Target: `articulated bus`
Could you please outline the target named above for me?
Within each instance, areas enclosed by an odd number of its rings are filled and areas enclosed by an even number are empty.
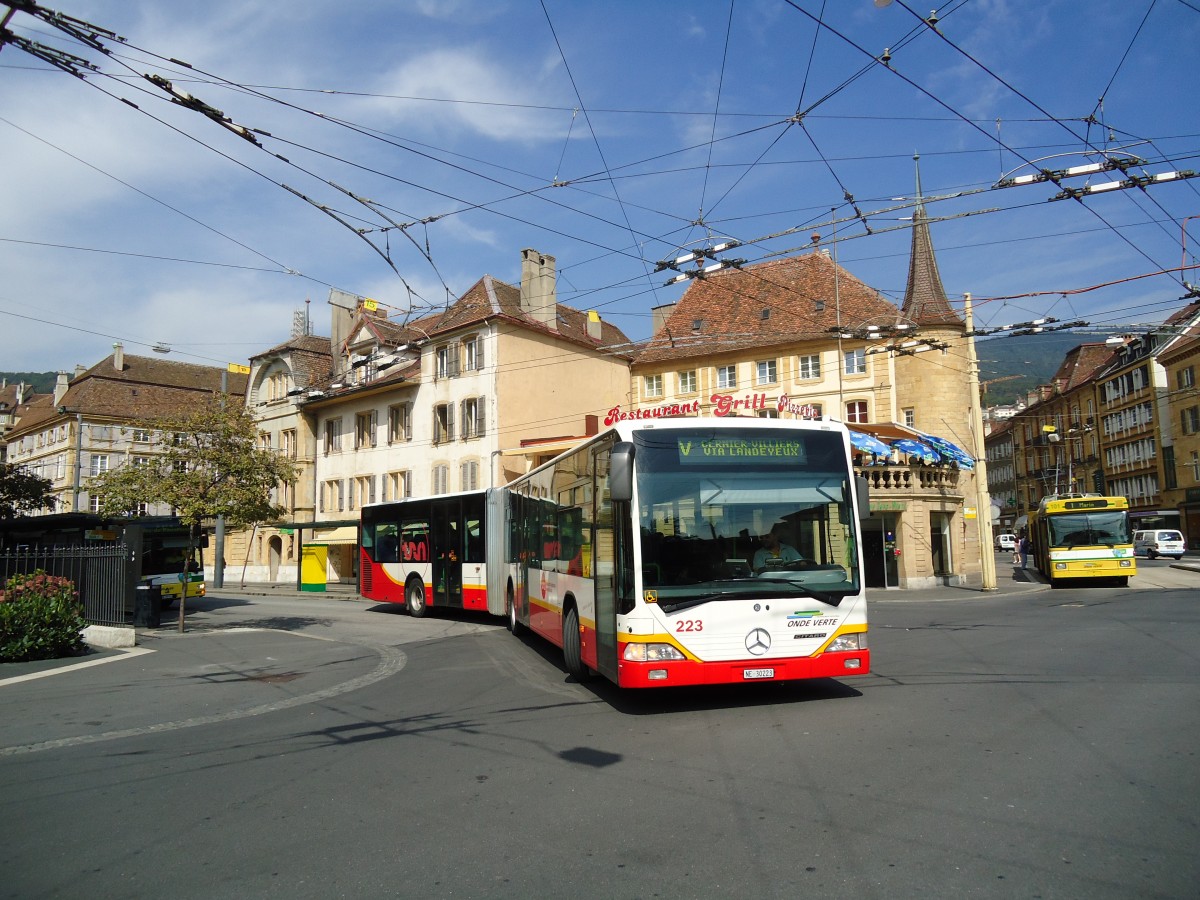
[[[1123,497],[1108,497],[1092,494],[1050,495],[1042,499],[1037,510],[1029,516],[1029,533],[1036,568],[1054,588],[1068,584],[1079,585],[1093,579],[1108,579],[1125,586],[1136,570],[1128,510],[1128,500]]]
[[[623,422],[501,488],[362,508],[360,594],[369,599],[405,603],[416,616],[438,604],[504,615],[514,634],[527,629],[562,648],[566,669],[579,679],[596,672],[621,686],[638,687],[775,681],[868,674],[870,668],[859,521],[867,512],[865,490],[852,475],[848,432],[839,422],[728,418]],[[784,547],[763,544],[773,529]]]

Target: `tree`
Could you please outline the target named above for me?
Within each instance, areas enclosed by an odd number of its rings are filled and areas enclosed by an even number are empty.
[[[0,463],[0,519],[8,519],[49,507],[54,508],[56,501],[51,492],[52,482],[32,472],[24,464]]]
[[[233,529],[278,519],[287,511],[272,501],[270,492],[282,483],[293,484],[298,477],[296,466],[289,459],[272,450],[258,446],[258,432],[255,421],[245,407],[217,395],[202,407],[160,417],[147,423],[157,434],[157,454],[141,465],[124,465],[95,477],[88,482],[89,494],[98,498],[102,515],[129,515],[138,509],[140,503],[168,504],[183,521],[191,526],[192,542],[186,558],[192,559],[203,522],[221,516]],[[185,595],[180,599],[179,628],[183,631]]]

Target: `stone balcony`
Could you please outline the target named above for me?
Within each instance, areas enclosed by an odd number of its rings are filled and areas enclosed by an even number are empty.
[[[935,465],[896,464],[892,465],[854,465],[855,474],[867,479],[872,499],[927,499],[953,497],[961,499],[964,495],[963,472],[956,467]]]

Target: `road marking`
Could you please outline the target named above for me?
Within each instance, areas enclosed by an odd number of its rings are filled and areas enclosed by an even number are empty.
[[[184,729],[252,717],[321,701],[368,686],[398,672],[406,665],[407,657],[403,650],[385,645],[356,641],[343,641],[331,640],[335,643],[345,643],[366,648],[378,654],[381,660],[372,672],[331,687],[294,697],[245,709],[138,727],[58,739],[31,744],[0,748],[0,757],[58,749]],[[321,640],[332,639],[293,632],[278,632],[284,634]],[[274,629],[239,628],[238,631],[271,631]],[[226,633],[234,629],[227,629],[210,634]]]
[[[142,648],[137,647],[118,651],[123,655],[107,657],[100,659],[84,661],[77,663],[4,679],[0,679],[0,687],[7,685],[21,683],[68,672],[121,660],[155,651],[149,648]]]

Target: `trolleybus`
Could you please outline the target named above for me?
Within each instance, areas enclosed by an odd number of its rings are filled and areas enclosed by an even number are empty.
[[[867,513],[866,495],[852,474],[847,430],[836,422],[693,418],[621,423],[499,489],[365,506],[362,512],[360,591],[366,598],[404,603],[418,616],[432,605],[482,609],[505,616],[511,631],[529,630],[561,647],[567,670],[580,679],[595,671],[621,686],[636,687],[775,681],[868,674],[870,668],[859,522]],[[790,551],[768,551],[763,539],[773,529]]]
[[[1128,500],[1124,497],[1109,497],[1091,494],[1051,495],[1042,499],[1037,510],[1029,516],[1029,535],[1036,569],[1056,588],[1068,584],[1080,585],[1095,579],[1107,579],[1125,585],[1136,570],[1128,510]]]

